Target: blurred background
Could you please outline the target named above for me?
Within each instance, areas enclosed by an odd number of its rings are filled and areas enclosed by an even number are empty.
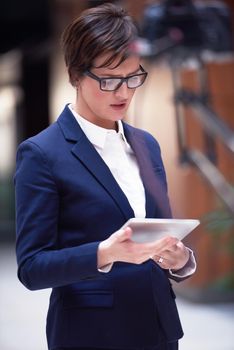
[[[193,277],[179,285],[175,285],[180,313],[186,336],[181,342],[181,350],[233,350],[234,308],[234,106],[234,4],[232,0],[214,1],[167,0],[163,1],[143,0],[108,1],[119,4],[129,10],[139,29],[139,37],[134,48],[142,57],[142,64],[149,73],[146,83],[135,95],[127,117],[129,123],[152,133],[160,143],[168,179],[169,194],[175,218],[199,218],[202,224],[185,241],[194,251],[198,261],[198,269]],[[56,119],[66,103],[74,102],[75,92],[69,84],[60,46],[60,37],[65,26],[85,8],[98,5],[107,1],[85,0],[2,0],[0,4],[0,277],[0,350],[46,350],[45,321],[50,290],[33,292],[27,291],[17,280],[14,246],[15,240],[14,195],[13,180],[17,145],[23,140],[41,131]]]

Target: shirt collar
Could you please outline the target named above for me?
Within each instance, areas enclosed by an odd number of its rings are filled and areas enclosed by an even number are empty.
[[[118,128],[118,132],[114,131],[116,130],[111,130],[103,128],[92,123],[81,116],[75,111],[71,104],[69,104],[69,108],[72,113],[79,124],[81,128],[91,143],[103,150],[105,143],[108,133],[114,133],[120,135],[125,144],[129,147],[129,145],[126,139],[124,132],[122,121],[118,120],[117,122]]]

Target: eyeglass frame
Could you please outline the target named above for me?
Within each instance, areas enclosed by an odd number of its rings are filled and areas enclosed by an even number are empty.
[[[96,75],[89,70],[87,69],[83,74],[99,82],[99,86],[100,90],[108,92],[112,92],[117,90],[121,87],[124,82],[126,82],[128,88],[131,89],[135,89],[143,85],[146,79],[148,74],[140,64],[139,67],[141,69],[141,73],[129,75],[130,76],[124,77],[117,76],[111,77],[101,77],[101,78]],[[105,89],[102,88],[101,85],[102,80],[106,80],[107,79],[111,79],[115,80],[116,79],[120,79],[120,82],[115,89],[111,90]],[[136,76],[144,76],[144,78],[140,85],[139,85],[136,87],[129,87],[128,84],[128,80],[133,77],[135,77]]]

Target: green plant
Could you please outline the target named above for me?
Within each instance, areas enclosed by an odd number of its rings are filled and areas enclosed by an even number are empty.
[[[232,213],[228,211],[224,208],[221,208],[209,213],[205,215],[202,219],[202,221],[206,228],[208,233],[213,236],[213,247],[219,255],[227,255],[232,258],[234,264],[234,217]],[[209,287],[215,290],[220,291],[234,291],[234,271],[227,271],[225,274],[217,278],[209,284]]]

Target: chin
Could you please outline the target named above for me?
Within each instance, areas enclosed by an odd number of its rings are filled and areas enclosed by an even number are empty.
[[[119,116],[114,120],[116,121],[123,120],[125,117],[125,115],[121,115]]]
[[[124,119],[126,116],[126,112],[124,113],[119,113],[114,116],[113,115],[113,120],[116,121]]]

